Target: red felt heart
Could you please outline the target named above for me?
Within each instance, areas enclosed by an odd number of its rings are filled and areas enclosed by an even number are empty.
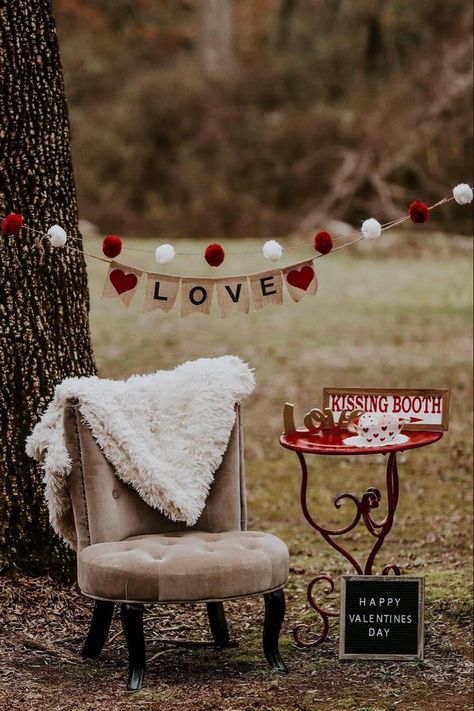
[[[291,285],[299,288],[306,291],[309,286],[313,280],[314,276],[314,270],[310,265],[305,265],[299,270],[295,269],[287,273],[287,282]]]
[[[110,280],[119,295],[120,294],[132,290],[136,285],[138,280],[136,275],[132,273],[125,274],[123,270],[119,269],[114,269],[110,274]]]

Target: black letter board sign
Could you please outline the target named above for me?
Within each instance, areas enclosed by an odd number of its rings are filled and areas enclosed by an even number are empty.
[[[339,659],[423,659],[424,587],[424,579],[420,577],[396,576],[341,576],[341,598]]]

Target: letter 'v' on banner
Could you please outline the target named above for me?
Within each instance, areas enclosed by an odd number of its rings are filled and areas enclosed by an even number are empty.
[[[168,312],[173,308],[177,297],[180,283],[180,277],[168,275],[164,275],[149,273],[147,277],[146,286],[145,298],[143,310],[145,312],[158,309]]]
[[[214,279],[198,278],[188,277],[190,278],[182,278],[181,283],[181,317],[185,317],[193,313],[203,313],[209,315],[211,309],[213,294]]]
[[[283,299],[282,290],[283,292],[281,270],[270,270],[270,271],[254,274],[249,276],[252,293],[254,308],[257,311],[269,304],[281,304]]]
[[[143,271],[112,261],[110,264],[105,283],[102,298],[111,298],[120,299],[127,308],[130,304],[136,291],[140,279]]]
[[[222,318],[226,317],[230,313],[235,312],[248,313],[250,304],[248,281],[246,276],[235,276],[215,280],[217,298]]]
[[[306,261],[293,265],[282,270],[286,285],[291,298],[297,303],[307,295],[315,295],[317,291],[318,285],[316,271],[312,260],[306,260]]]

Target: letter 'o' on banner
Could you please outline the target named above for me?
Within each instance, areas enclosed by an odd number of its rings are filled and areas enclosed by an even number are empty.
[[[213,294],[214,279],[186,278],[182,278],[181,283],[181,316],[184,317],[194,313],[203,313],[208,315],[211,309]]]
[[[120,299],[127,308],[132,301],[143,271],[112,261],[110,264],[105,283],[102,298],[111,298]]]
[[[316,271],[314,266],[311,260],[286,268],[282,270],[288,291],[292,299],[297,303],[307,295],[312,295],[316,294],[318,286]]]
[[[147,277],[145,299],[143,311],[150,311],[156,309],[160,309],[166,312],[170,311],[174,305],[177,297],[180,283],[180,277],[164,275],[149,273]]]
[[[280,270],[273,270],[249,276],[255,311],[257,311],[269,304],[281,304],[283,299],[282,292],[282,275]]]
[[[220,309],[221,317],[225,317],[230,313],[235,312],[248,313],[250,304],[249,289],[246,275],[233,277],[224,278],[215,281],[218,304]]]

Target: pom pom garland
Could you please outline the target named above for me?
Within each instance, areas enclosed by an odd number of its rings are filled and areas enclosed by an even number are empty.
[[[224,261],[225,255],[224,250],[221,245],[217,244],[210,244],[206,249],[204,255],[206,261],[210,266],[214,267],[218,267]]]
[[[16,235],[20,234],[23,224],[23,217],[19,214],[11,213],[2,219],[1,228],[4,235]]]
[[[61,226],[56,224],[49,228],[47,233],[51,246],[57,248],[62,247],[66,244],[67,240],[67,235],[65,231]]]
[[[410,219],[415,223],[423,223],[427,221],[429,216],[429,210],[427,205],[421,201],[418,200],[411,203],[409,207],[408,212]]]
[[[314,247],[316,251],[323,255],[328,253],[332,250],[333,246],[333,241],[330,233],[324,231],[320,231],[315,235],[314,240]]]
[[[468,184],[462,183],[455,186],[452,191],[454,199],[458,204],[463,205],[471,203],[473,199],[473,190]]]
[[[104,238],[102,245],[102,250],[105,256],[112,259],[116,257],[121,253],[122,249],[122,241],[118,236],[114,235],[109,235]]]
[[[262,253],[263,251],[263,257],[271,261],[277,261],[282,257],[283,253],[283,249],[281,245],[277,241],[273,240],[268,240],[263,246]]]
[[[156,263],[161,264],[165,264],[170,263],[174,259],[176,255],[176,251],[172,245],[168,243],[165,243],[159,246],[158,246],[155,252],[155,259]]]
[[[369,218],[364,221],[361,228],[362,233],[365,239],[370,240],[375,240],[379,238],[381,234],[382,229],[381,225],[377,220],[373,218]]]

